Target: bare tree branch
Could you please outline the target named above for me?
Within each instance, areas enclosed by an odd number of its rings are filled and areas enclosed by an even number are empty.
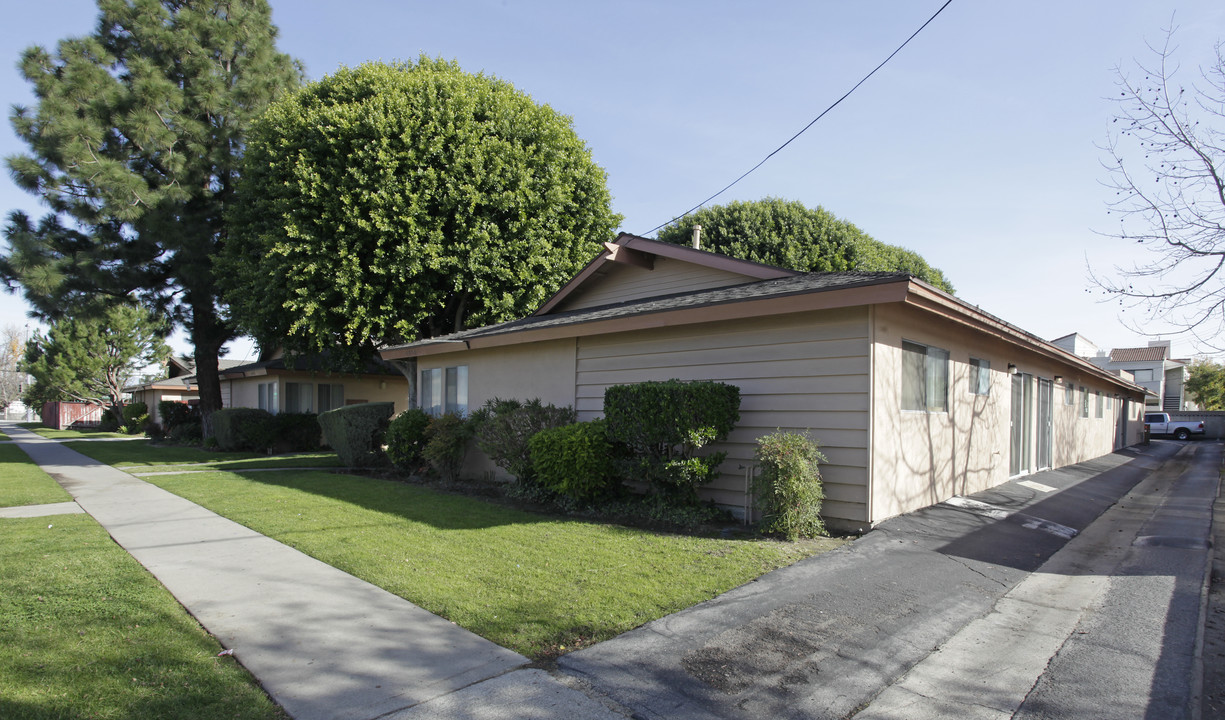
[[[1117,267],[1108,275],[1090,270],[1093,282],[1126,307],[1143,309],[1149,334],[1186,332],[1201,345],[1218,350],[1225,348],[1225,182],[1225,60],[1221,43],[1216,46],[1215,64],[1202,70],[1190,87],[1180,82],[1173,42],[1176,28],[1169,28],[1160,47],[1149,46],[1155,56],[1154,65],[1137,64],[1133,74],[1117,68],[1119,95],[1113,99],[1119,106],[1104,150],[1109,158],[1103,163],[1110,175],[1105,185],[1115,191],[1115,199],[1109,203],[1109,213],[1119,217],[1118,229],[1105,234],[1142,245],[1150,254],[1150,260]]]

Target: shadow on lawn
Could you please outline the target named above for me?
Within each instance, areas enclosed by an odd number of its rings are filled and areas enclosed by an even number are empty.
[[[245,472],[233,470],[228,471],[253,483],[289,488],[361,507],[367,510],[392,515],[415,522],[427,524],[440,530],[480,529],[499,526],[542,523],[555,520],[547,516],[513,508],[481,498],[468,495],[450,493],[393,480],[321,470],[311,471],[285,471]]]

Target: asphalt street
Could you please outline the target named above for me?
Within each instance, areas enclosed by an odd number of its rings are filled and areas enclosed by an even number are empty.
[[[636,718],[1123,718],[1199,718],[1198,640],[1210,552],[1212,506],[1218,490],[1222,446],[1219,442],[1156,442],[1057,471],[1046,471],[888,521],[855,543],[766,576],[718,598],[559,660],[559,672],[580,679],[591,693]]]

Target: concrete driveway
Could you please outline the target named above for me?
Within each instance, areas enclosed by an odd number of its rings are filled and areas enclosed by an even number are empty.
[[[592,692],[638,718],[978,718],[1197,717],[1197,638],[1210,544],[1211,510],[1221,465],[1221,443],[1155,442],[1149,446],[1009,482],[994,489],[889,520],[852,545],[775,572],[709,602],[659,620],[597,646],[561,657],[559,669],[590,684]]]

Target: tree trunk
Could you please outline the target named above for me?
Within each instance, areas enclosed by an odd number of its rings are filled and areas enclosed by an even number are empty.
[[[219,356],[221,348],[233,335],[232,330],[218,318],[211,302],[206,304],[193,302],[193,314],[191,332],[195,353],[196,382],[200,399],[199,406],[201,417],[202,434],[204,438],[212,437],[212,413],[222,408],[222,399],[219,375]]]
[[[405,358],[407,359],[390,361],[407,379],[408,389],[408,398],[407,409],[415,409],[418,407],[417,398],[417,358]]]

